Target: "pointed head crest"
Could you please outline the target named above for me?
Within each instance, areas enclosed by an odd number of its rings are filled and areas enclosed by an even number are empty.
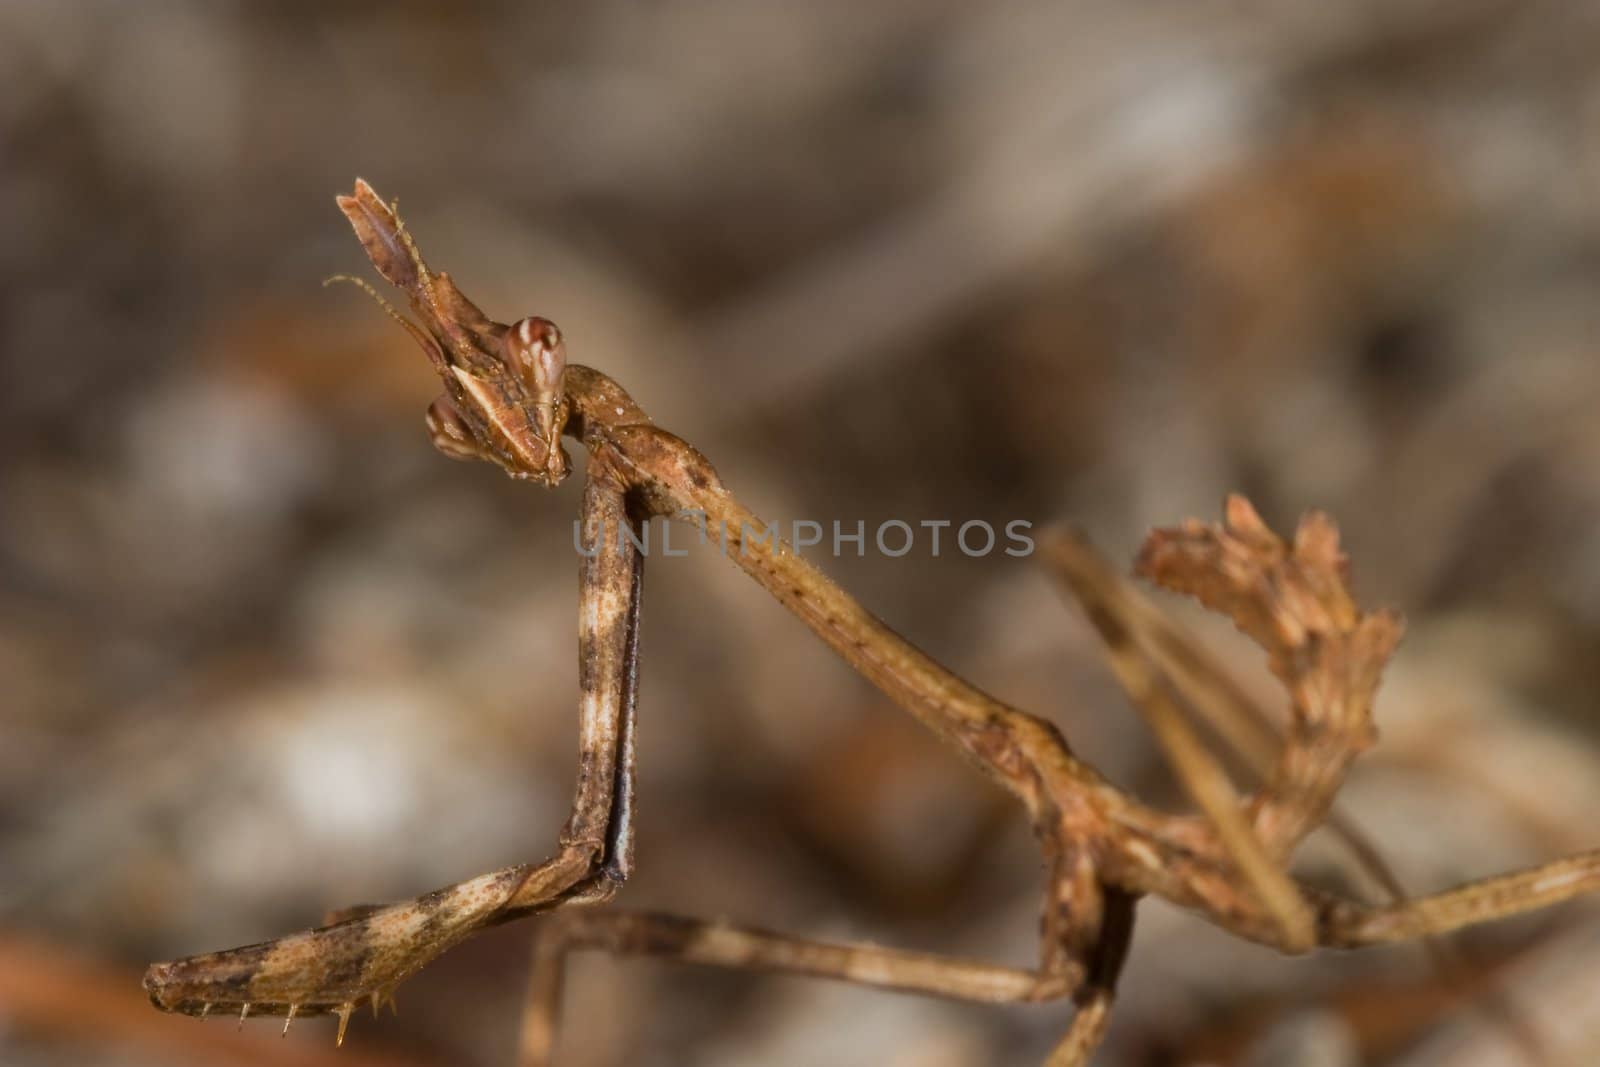
[[[394,210],[363,181],[358,180],[353,195],[337,199],[371,260],[383,276],[406,294],[411,309],[421,320],[420,327],[389,308],[425,350],[447,391],[429,407],[425,420],[435,446],[451,458],[485,460],[499,464],[510,476],[556,485],[570,473],[571,463],[559,440],[571,409],[564,395],[566,356],[560,331],[549,320],[530,316],[509,327],[491,320],[457,290],[447,274],[431,273]]]

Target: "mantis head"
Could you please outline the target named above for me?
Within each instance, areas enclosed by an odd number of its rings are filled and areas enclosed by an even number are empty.
[[[529,316],[508,327],[489,319],[457,290],[446,273],[431,274],[391,205],[385,203],[366,182],[357,179],[354,194],[337,199],[378,272],[406,294],[411,308],[422,321],[421,327],[400,314],[361,280],[339,276],[366,289],[422,345],[446,389],[428,408],[425,420],[435,447],[452,458],[488,460],[502,467],[509,476],[554,486],[571,472],[571,461],[559,441],[571,412],[564,388],[566,353],[560,330],[547,319]]]

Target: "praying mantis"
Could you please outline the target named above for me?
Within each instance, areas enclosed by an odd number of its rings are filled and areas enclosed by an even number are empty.
[[[1162,813],[1120,790],[1076,754],[1053,723],[995,699],[898,636],[743,506],[694,446],[654,424],[619,384],[598,370],[567,362],[563,334],[543,317],[504,325],[490,319],[424,260],[394,210],[361,179],[338,203],[378,272],[405,295],[415,322],[357,280],[420,345],[445,387],[425,415],[433,443],[450,457],[494,462],[513,478],[554,487],[574,470],[561,438],[574,438],[587,453],[581,520],[584,543],[604,547],[580,559],[579,767],[571,811],[549,858],[487,873],[394,905],[354,909],[326,925],[265,943],[151,965],[143,983],[155,1006],[170,1013],[284,1016],[337,1015],[339,1043],[358,1004],[380,1008],[403,980],[476,931],[537,913],[540,923],[519,1054],[520,1067],[552,1063],[564,960],[575,949],[653,955],[704,965],[786,972],[990,1004],[1070,1000],[1075,1007],[1047,1067],[1086,1065],[1105,1034],[1140,897],[1159,896],[1238,936],[1293,954],[1422,938],[1556,903],[1600,887],[1600,849],[1424,897],[1373,906],[1300,883],[1286,869],[1298,842],[1325,822],[1353,760],[1375,740],[1372,711],[1381,672],[1402,635],[1397,614],[1363,611],[1350,596],[1336,527],[1313,511],[1288,541],[1271,532],[1242,497],[1229,498],[1221,524],[1189,523],[1151,533],[1136,567],[1146,578],[1225,614],[1264,650],[1291,700],[1286,732],[1241,714],[1219,673],[1076,535],[1056,531],[1040,543],[1045,562],[1086,607],[1123,688],[1162,744],[1199,813]],[[1044,884],[1037,963],[1024,969],[869,945],[818,941],[725,922],[603,907],[623,888],[633,865],[639,600],[644,560],[636,535],[650,518],[688,521],[869,681],[1014,797],[1027,816],[1043,856]],[[1189,722],[1186,701],[1260,774],[1261,786],[1240,796]]]

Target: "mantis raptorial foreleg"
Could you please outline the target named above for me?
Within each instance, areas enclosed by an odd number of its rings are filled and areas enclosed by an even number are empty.
[[[633,725],[636,686],[637,612],[642,557],[624,531],[632,528],[622,490],[592,472],[584,493],[584,530],[590,544],[604,536],[608,543],[584,559],[580,571],[580,762],[571,815],[560,835],[558,853],[542,863],[513,866],[393,905],[361,909],[356,917],[266,943],[155,965],[148,970],[144,985],[159,1008],[196,1015],[223,1013],[301,1016],[333,1012],[340,1016],[339,1041],[356,1005],[370,1000],[375,1010],[405,978],[476,930],[531,912],[609,899],[628,874],[632,857]]]
[[[579,647],[579,767],[571,814],[559,837],[563,851],[582,856],[589,869],[588,884],[574,884],[573,900],[607,900],[631,872],[634,836],[635,732],[639,603],[644,555],[630,535],[636,532],[622,489],[592,471],[582,501],[582,531],[586,548],[580,571]],[[506,906],[521,911],[546,907],[547,892],[537,887],[524,887]]]

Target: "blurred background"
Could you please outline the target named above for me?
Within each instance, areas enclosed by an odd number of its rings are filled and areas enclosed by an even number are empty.
[[[318,287],[333,272],[372,273],[332,200],[359,174],[398,199],[423,251],[496,319],[539,313],[562,324],[575,360],[608,370],[660,423],[699,444],[750,506],[777,519],[1074,521],[1123,561],[1150,525],[1216,515],[1225,491],[1246,491],[1280,531],[1314,505],[1340,520],[1363,601],[1403,609],[1411,626],[1378,705],[1382,736],[1343,798],[1414,893],[1594,844],[1600,792],[1600,369],[1600,4],[1570,0],[971,3],[895,0],[851,8],[710,2],[562,5],[92,3],[4,0],[0,23],[0,1062],[15,1067],[276,1064],[509,1065],[532,924],[481,935],[400,988],[398,1020],[358,1018],[336,1059],[328,1020],[234,1026],[157,1015],[138,988],[145,962],[260,940],[314,923],[326,909],[402,897],[548,851],[567,810],[575,753],[576,479],[550,494],[434,453],[420,416],[439,386],[412,342],[352,287]],[[850,672],[735,569],[706,550],[651,563],[643,621],[638,872],[621,902],[1024,964],[1033,958],[1040,870],[1020,812]],[[1103,1065],[1591,1064],[1600,1042],[1600,912],[1576,905],[1457,938],[1466,969],[1444,982],[1414,946],[1288,961],[1147,902]],[[971,1007],[812,982],[581,956],[568,986],[567,1064],[949,1066],[1038,1063],[1067,1022],[1065,1006]],[[825,560],[827,570],[913,640],[999,696],[1056,719],[1079,751],[1153,803],[1182,803],[1085,625],[1032,560],[930,551]],[[1279,701],[1258,652],[1217,621],[1171,605],[1265,702]],[[1345,878],[1345,854],[1314,838],[1297,870]]]

